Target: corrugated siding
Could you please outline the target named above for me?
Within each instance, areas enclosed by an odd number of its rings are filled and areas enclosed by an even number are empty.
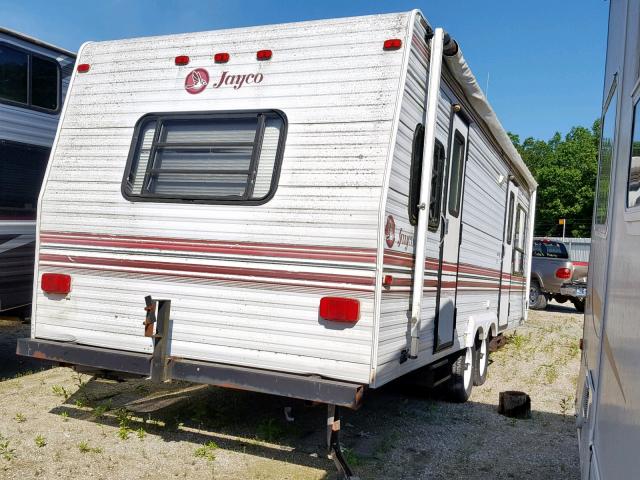
[[[408,14],[376,16],[88,44],[79,61],[92,64],[90,72],[76,76],[42,203],[40,270],[72,272],[74,289],[67,302],[38,297],[35,332],[37,336],[71,335],[81,343],[138,351],[151,351],[151,343],[142,332],[144,295],[172,299],[172,328],[171,355],[323,376],[369,383],[374,317],[375,254],[377,246],[378,209],[402,63],[402,52],[382,52],[383,40],[405,36]],[[288,117],[288,132],[276,196],[264,205],[198,205],[125,201],[119,191],[136,121],[149,112],[279,109]],[[360,298],[361,318],[355,326],[330,325],[318,319],[319,299],[328,295]],[[197,96],[187,93],[183,87],[188,72],[195,68],[207,68],[211,84]],[[213,89],[224,70],[231,74],[262,73],[262,83]],[[210,60],[216,50],[230,52],[231,61],[217,66]],[[254,52],[265,47],[274,50],[272,61],[256,62]],[[188,67],[175,67],[173,57],[182,53],[191,57]]]

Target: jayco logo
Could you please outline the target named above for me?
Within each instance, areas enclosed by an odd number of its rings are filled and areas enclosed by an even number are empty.
[[[185,80],[185,89],[192,94],[196,94],[202,92],[209,84],[212,88],[217,89],[223,86],[229,86],[236,90],[240,89],[243,85],[258,84],[262,82],[264,77],[262,73],[240,74],[231,74],[227,71],[223,71],[220,77],[214,82],[210,82],[209,75],[206,69],[198,68],[189,73]]]

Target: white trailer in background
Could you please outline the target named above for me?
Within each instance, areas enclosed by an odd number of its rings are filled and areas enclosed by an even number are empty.
[[[640,204],[637,200],[640,190],[640,2],[627,0],[612,0],[610,4],[608,37],[602,109],[599,165],[589,263],[588,289],[584,323],[582,360],[576,398],[576,407],[582,479],[638,478],[640,470],[638,447],[640,443],[640,377],[637,369],[640,364],[640,298],[638,294],[640,279]]]
[[[0,311],[30,305],[32,296],[35,246],[36,205],[66,90],[72,71],[75,57],[73,53],[13,31],[0,28]]]
[[[358,407],[364,388],[375,388],[408,373],[448,385],[453,400],[466,401],[473,385],[485,382],[489,340],[525,320],[536,184],[484,97],[456,44],[442,29],[432,29],[419,11],[403,13],[85,44],[81,49],[40,199],[32,338],[19,341],[18,353],[84,366],[147,375],[155,379],[184,379],[330,403],[331,445],[345,476],[350,474],[339,453],[334,406]]]

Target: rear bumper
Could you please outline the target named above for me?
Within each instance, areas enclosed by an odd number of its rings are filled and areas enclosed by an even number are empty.
[[[561,286],[560,293],[563,295],[580,299],[586,298],[586,292],[587,288],[585,283],[568,283]]]
[[[364,385],[327,379],[316,376],[307,376],[207,362],[168,357],[166,368],[166,380],[181,380],[229,388],[252,391],[337,405],[355,409],[360,405],[364,390]],[[69,364],[86,366],[104,370],[140,375],[146,377],[151,375],[152,355],[48,340],[23,338],[18,340],[17,349],[18,355]]]

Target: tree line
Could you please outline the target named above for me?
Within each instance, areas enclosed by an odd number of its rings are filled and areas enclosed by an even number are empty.
[[[580,126],[574,127],[563,137],[557,132],[547,141],[528,137],[522,142],[517,134],[509,133],[511,140],[539,184],[538,189],[534,236],[561,236],[563,227],[559,223],[559,219],[566,218],[566,235],[574,237],[590,237],[595,189],[598,167],[599,119],[589,128]]]

